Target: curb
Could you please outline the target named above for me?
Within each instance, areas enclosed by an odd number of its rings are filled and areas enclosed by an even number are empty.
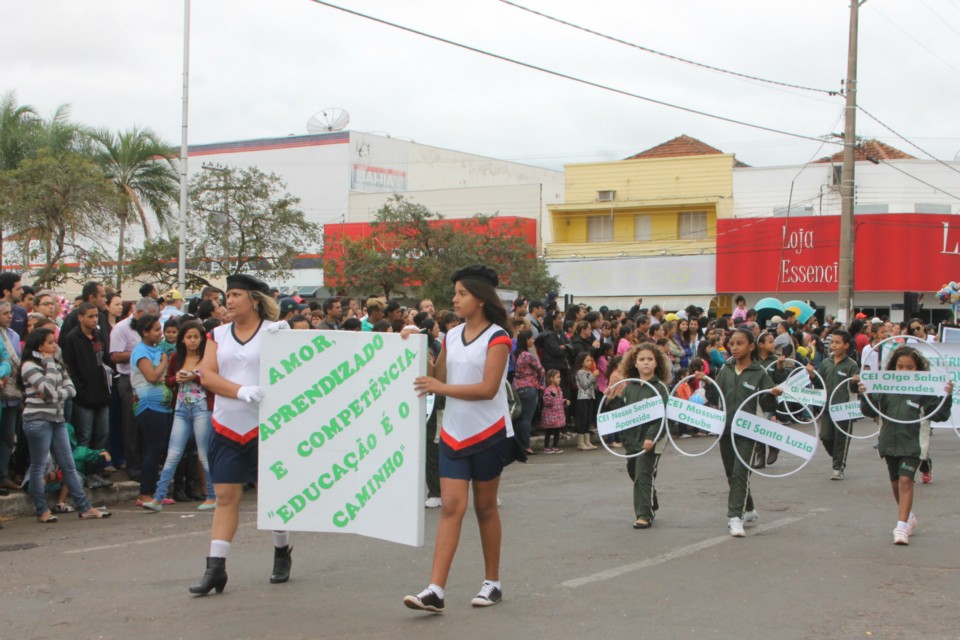
[[[92,505],[114,504],[120,502],[135,500],[139,494],[139,483],[130,481],[115,482],[112,486],[93,489],[84,489]],[[23,517],[34,517],[35,511],[32,498],[29,493],[21,491],[12,491],[10,495],[0,497],[0,518],[8,519]],[[50,502],[51,508],[56,502]]]

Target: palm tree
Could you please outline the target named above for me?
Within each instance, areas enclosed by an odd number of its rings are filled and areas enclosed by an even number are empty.
[[[27,156],[31,148],[30,139],[36,128],[38,120],[35,110],[29,105],[18,105],[14,92],[9,92],[0,99],[0,172],[11,171],[17,168],[21,160]],[[4,221],[8,214],[6,205],[0,199],[0,264],[3,259],[3,235]]]
[[[94,156],[109,179],[123,197],[122,204],[114,213],[119,224],[119,236],[117,278],[117,289],[122,286],[125,251],[125,234],[130,224],[141,224],[146,239],[151,239],[151,231],[146,210],[148,206],[161,228],[166,227],[166,220],[173,202],[177,201],[179,194],[179,176],[174,163],[176,152],[171,146],[165,143],[149,128],[134,127],[128,130],[114,133],[108,130],[93,131],[91,137],[95,144]]]

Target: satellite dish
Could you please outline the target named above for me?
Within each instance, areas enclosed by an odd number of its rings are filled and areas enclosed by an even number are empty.
[[[347,111],[341,108],[331,107],[322,110],[311,116],[307,123],[307,129],[309,133],[321,133],[339,131],[344,129],[348,124],[350,119]]]

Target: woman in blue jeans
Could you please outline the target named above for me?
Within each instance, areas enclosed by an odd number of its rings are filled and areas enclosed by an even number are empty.
[[[144,508],[158,512],[162,510],[163,501],[191,436],[195,436],[199,455],[205,474],[207,500],[198,506],[198,510],[210,510],[216,508],[216,499],[208,462],[208,453],[212,430],[211,415],[213,396],[202,387],[199,375],[199,367],[206,343],[206,336],[200,321],[191,321],[184,324],[180,329],[174,353],[169,362],[165,378],[166,384],[175,394],[174,420],[165,463],[152,501],[142,503]]]
[[[29,443],[31,462],[29,469],[30,491],[39,523],[56,523],[58,518],[50,513],[45,492],[44,473],[50,453],[62,472],[64,481],[75,503],[81,519],[100,519],[109,517],[110,513],[92,508],[83,490],[82,481],[76,469],[64,419],[64,402],[75,395],[75,388],[63,364],[54,359],[58,349],[53,329],[41,328],[28,333],[24,346],[20,372],[24,393],[24,431]]]
[[[530,440],[532,428],[532,420],[539,402],[540,392],[544,385],[545,371],[539,360],[531,351],[534,345],[534,340],[532,332],[528,330],[518,332],[514,354],[516,364],[513,384],[521,403],[521,413],[516,422],[516,435],[521,446],[529,456],[534,453],[530,445]]]

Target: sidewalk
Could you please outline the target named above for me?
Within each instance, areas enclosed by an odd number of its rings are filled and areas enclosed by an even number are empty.
[[[139,483],[130,481],[115,482],[112,486],[93,489],[85,489],[87,495],[94,506],[135,500],[139,494]],[[11,491],[9,496],[0,496],[0,519],[7,519],[34,516],[34,508],[32,498],[26,491]],[[55,504],[51,502],[51,507]]]

